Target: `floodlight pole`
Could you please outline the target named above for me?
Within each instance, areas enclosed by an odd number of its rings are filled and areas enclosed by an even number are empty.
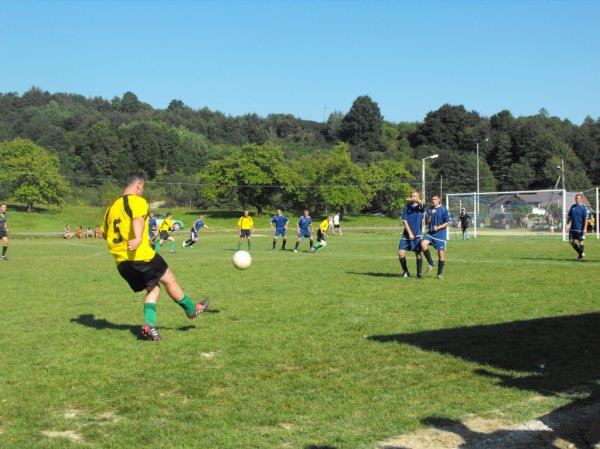
[[[480,185],[480,172],[479,151],[479,142],[476,142],[476,156],[477,176],[476,174],[477,179],[476,192],[477,196],[476,201],[476,206],[475,213],[479,215],[480,209],[479,201]],[[486,142],[490,139],[486,138],[485,138],[484,142]]]
[[[438,154],[434,154],[429,156],[422,159],[422,201],[425,202],[425,161],[428,159],[433,159],[438,158]]]

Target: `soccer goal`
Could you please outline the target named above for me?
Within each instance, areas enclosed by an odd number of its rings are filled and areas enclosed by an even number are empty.
[[[469,230],[474,238],[479,234],[517,236],[547,235],[561,237],[564,241],[567,236],[565,224],[568,209],[574,201],[575,193],[555,189],[553,190],[519,191],[467,193],[452,193],[446,195],[446,204],[452,217],[452,226],[448,238],[461,238],[461,230],[459,216],[463,207],[470,216]]]

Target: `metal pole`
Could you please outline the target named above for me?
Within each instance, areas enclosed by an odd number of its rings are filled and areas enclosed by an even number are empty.
[[[600,212],[598,207],[599,201],[599,191],[598,187],[596,187],[595,191],[595,198],[596,202],[595,206],[596,212],[595,210],[596,218],[595,222],[596,232],[596,236],[598,240],[600,237],[600,228],[598,220],[599,220],[600,216]]]
[[[477,142],[476,145],[476,162],[477,172],[476,176],[477,180],[476,192],[477,194],[476,199],[476,203],[475,214],[479,213],[479,203],[480,181],[480,175],[479,154],[479,142]]]
[[[422,161],[422,198],[421,198],[424,202],[425,198],[425,162],[426,158],[423,158]]]

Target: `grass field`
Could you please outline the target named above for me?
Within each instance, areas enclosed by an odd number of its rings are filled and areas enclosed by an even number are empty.
[[[506,238],[482,236],[476,240],[450,242],[443,282],[431,275],[422,280],[400,278],[396,250],[401,230],[357,230],[347,227],[343,236],[329,237],[329,246],[317,255],[309,254],[306,240],[298,253],[271,250],[270,232],[255,236],[252,266],[246,272],[233,269],[230,260],[237,241],[235,233],[203,232],[199,243],[189,250],[180,247],[186,233],[177,234],[177,254],[163,254],[187,292],[197,301],[210,294],[211,310],[192,322],[163,293],[158,309],[158,326],[164,341],[157,344],[138,340],[136,334],[142,322],[142,295],[132,293],[117,272],[103,241],[15,236],[11,241],[10,261],[0,263],[2,313],[0,339],[0,445],[3,449],[91,447],[96,448],[261,448],[352,449],[376,447],[379,442],[424,426],[426,420],[434,417],[460,420],[470,415],[498,416],[508,421],[527,419],[569,403],[573,398],[596,392],[600,378],[599,285],[600,244],[594,238],[587,241],[587,263],[575,263],[575,252],[557,237]]]

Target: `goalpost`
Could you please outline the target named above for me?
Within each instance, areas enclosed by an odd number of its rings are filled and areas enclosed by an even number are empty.
[[[509,191],[503,192],[471,192],[446,194],[446,205],[452,217],[452,223],[451,230],[448,235],[449,240],[452,236],[459,238],[461,234],[459,217],[461,209],[465,208],[471,219],[469,229],[473,231],[473,237],[477,237],[478,233],[493,235],[524,236],[544,235],[551,236],[561,236],[563,240],[567,240],[566,223],[568,208],[574,201],[575,193],[559,189],[547,190]],[[596,223],[598,223],[598,199],[593,206],[584,192],[584,200],[592,209],[596,215]]]

